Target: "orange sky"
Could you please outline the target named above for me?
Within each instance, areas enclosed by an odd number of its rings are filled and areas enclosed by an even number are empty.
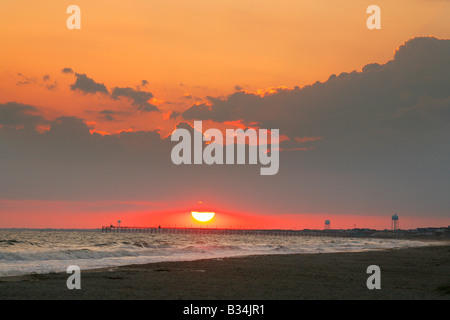
[[[285,214],[277,215],[250,213],[237,213],[219,209],[212,220],[206,223],[201,223],[193,219],[189,208],[180,207],[170,211],[164,210],[166,206],[164,203],[112,201],[108,202],[97,202],[79,201],[75,202],[53,201],[52,202],[27,200],[22,201],[6,200],[0,200],[0,206],[5,209],[0,211],[1,228],[65,228],[69,229],[84,228],[98,228],[104,225],[116,224],[119,219],[123,226],[138,226],[145,227],[214,228],[265,229],[291,229],[295,230],[310,229],[323,229],[325,220],[330,219],[332,228],[337,229],[368,228],[382,230],[391,228],[391,216],[369,216],[322,213],[300,214]],[[399,215],[400,229],[413,229],[419,227],[440,227],[448,225],[448,218],[432,218],[412,217],[406,213]]]
[[[450,38],[449,1],[405,0],[343,0],[300,1],[296,0],[271,1],[265,0],[160,0],[156,1],[136,0],[123,1],[91,0],[78,0],[74,3],[57,0],[40,1],[22,0],[0,1],[0,10],[3,14],[0,23],[0,103],[12,101],[33,105],[45,112],[45,118],[52,119],[66,114],[81,117],[99,132],[115,133],[119,130],[153,130],[158,128],[168,135],[178,121],[167,119],[171,111],[184,111],[196,102],[205,101],[207,96],[219,97],[229,95],[236,85],[253,92],[279,86],[294,87],[326,80],[330,75],[359,70],[369,62],[385,63],[391,59],[396,48],[412,37],[433,35],[438,38]],[[150,102],[158,106],[163,112],[137,113],[122,116],[119,121],[110,122],[99,119],[86,111],[98,111],[106,109],[121,111],[130,106],[130,102],[123,99],[115,101],[100,94],[87,95],[69,89],[75,78],[60,71],[68,66],[76,72],[84,74],[107,87],[138,87],[143,79],[150,83],[144,88],[155,96]],[[226,213],[226,208],[221,207],[222,215],[218,214],[212,225],[240,227],[321,228],[326,217],[332,219],[334,227],[352,228],[354,223],[359,227],[389,228],[389,216],[376,218],[347,216],[331,217],[325,214],[264,217],[259,224],[253,224],[251,215]],[[77,208],[64,220],[51,222],[53,227],[94,227],[118,219],[134,224],[170,223],[154,218],[141,218],[146,210],[132,210],[115,214],[95,213]],[[26,226],[33,227],[45,227],[54,215],[49,207],[54,206],[58,209],[68,205],[64,203],[44,204],[37,215],[32,205],[24,201],[0,212],[0,217],[5,218],[17,210],[28,213],[18,220],[10,219],[0,227]],[[366,8],[372,4],[380,5],[382,14],[382,30],[368,30],[366,26]],[[76,3],[81,9],[81,30],[67,30],[66,25],[66,7]],[[188,214],[174,220],[178,226],[188,226],[191,218]],[[407,228],[430,223],[418,218],[402,225]],[[163,208],[152,208],[156,212],[165,212]],[[26,79],[30,80],[28,84],[17,85]],[[441,223],[446,219],[437,219],[435,223]],[[50,91],[47,86],[53,84],[54,88]]]
[[[450,23],[446,16],[450,9],[448,1],[425,1],[419,0],[375,1],[382,9],[382,29],[374,31],[366,28],[366,8],[373,2],[357,0],[336,1],[332,0],[310,1],[287,0],[280,2],[261,0],[217,1],[206,0],[186,1],[176,0],[150,1],[136,0],[115,2],[107,1],[76,1],[81,10],[81,30],[68,30],[66,24],[68,3],[55,0],[42,2],[18,0],[0,2],[0,10],[5,13],[0,23],[0,102],[15,101],[31,104],[46,110],[51,118],[62,115],[75,115],[91,121],[82,106],[89,105],[91,109],[119,109],[122,103],[98,95],[94,98],[69,90],[69,85],[74,82],[73,77],[60,73],[62,68],[69,67],[76,72],[83,73],[109,88],[120,86],[136,87],[144,79],[149,82],[148,90],[155,96],[153,103],[161,107],[163,113],[128,117],[119,123],[97,123],[97,130],[111,132],[131,128],[147,130],[162,127],[167,130],[174,127],[175,121],[164,121],[170,110],[183,111],[195,102],[182,97],[187,94],[202,101],[207,96],[218,96],[230,94],[236,84],[250,91],[280,86],[295,87],[326,80],[331,74],[360,69],[369,62],[384,63],[392,58],[393,52],[400,44],[415,36],[432,35],[441,38],[449,37]],[[50,83],[56,82],[56,90],[46,90],[41,78],[50,75]],[[34,84],[17,86],[22,79],[17,73],[36,80]]]

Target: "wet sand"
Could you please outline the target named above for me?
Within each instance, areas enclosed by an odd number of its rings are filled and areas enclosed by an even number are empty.
[[[65,283],[70,274],[59,273],[0,278],[0,299],[151,299],[214,300],[218,299],[237,300],[358,299],[419,299],[450,300],[450,247],[448,243],[443,246],[438,246],[353,253],[336,253],[252,256],[233,258],[202,260],[187,262],[168,262],[81,271],[81,290],[68,290]],[[369,290],[365,284],[369,276],[366,272],[368,265],[378,265],[381,270],[381,290]]]

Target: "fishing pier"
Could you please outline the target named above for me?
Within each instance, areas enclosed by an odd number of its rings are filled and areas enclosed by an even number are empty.
[[[102,226],[102,233],[137,233],[160,234],[210,234],[233,235],[253,235],[276,236],[337,236],[342,235],[336,230],[296,230],[274,229],[240,229],[208,228],[179,228],[147,227],[119,226],[109,225],[111,226]]]

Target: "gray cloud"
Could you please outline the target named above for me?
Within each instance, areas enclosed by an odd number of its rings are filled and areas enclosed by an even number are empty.
[[[125,97],[131,100],[133,106],[134,106],[140,111],[146,112],[155,111],[159,111],[158,107],[154,105],[149,103],[148,100],[152,98],[153,94],[149,92],[137,90],[129,87],[122,88],[116,87],[112,90],[111,97],[113,99],[118,99],[121,97]]]
[[[76,78],[76,82],[75,83],[71,85],[71,90],[78,90],[84,93],[90,93],[94,94],[98,92],[105,94],[109,93],[104,84],[95,82],[94,80],[90,78],[85,74],[83,74],[75,73]]]
[[[71,69],[73,68],[65,67],[67,68],[64,68],[60,71],[67,74],[72,74],[75,72]]]
[[[139,111],[143,112],[160,111],[158,107],[148,102],[153,96],[151,92],[140,90],[140,86],[136,89],[129,87],[116,87],[112,89],[111,94],[107,89],[103,83],[98,83],[84,74],[76,73],[70,68],[61,69],[63,73],[74,73],[76,77],[76,82],[71,85],[71,90],[78,90],[84,93],[90,93],[94,94],[99,92],[104,94],[115,100],[119,100],[122,96],[130,100],[132,105]],[[101,114],[105,120],[111,121],[115,120],[111,111],[103,111]],[[142,80],[140,85],[144,87],[148,85],[148,80]]]
[[[123,200],[168,201],[208,199],[212,201],[220,199],[227,204],[227,209],[267,213],[325,213],[388,216],[394,212],[423,217],[448,217],[450,180],[448,165],[450,161],[450,80],[449,41],[430,38],[416,38],[400,47],[393,60],[385,64],[368,64],[360,71],[331,76],[327,81],[300,88],[278,90],[265,96],[238,91],[225,98],[208,97],[208,104],[194,106],[182,114],[185,119],[211,119],[218,122],[242,120],[246,123],[259,123],[262,128],[275,128],[291,139],[282,143],[281,148],[287,150],[280,153],[280,170],[276,176],[259,176],[259,165],[186,165],[174,166],[170,158],[171,148],[175,144],[155,131],[127,132],[107,136],[89,132],[89,128],[81,118],[67,117],[49,121],[50,130],[44,133],[19,128],[20,124],[33,124],[42,120],[38,108],[14,103],[1,106],[0,144],[2,185],[0,198],[25,198],[56,200]],[[114,98],[125,97],[137,104],[145,104],[151,95],[120,87]],[[192,130],[188,123],[182,121],[177,127]],[[115,116],[114,112],[104,110],[104,115]]]
[[[192,106],[181,115],[186,119],[197,120],[211,120],[220,122],[241,120],[245,123],[257,123],[263,128],[275,128],[291,139],[282,143],[282,148],[299,151],[283,155],[284,163],[280,163],[280,171],[288,170],[294,176],[304,177],[298,186],[292,188],[293,182],[289,177],[285,179],[287,189],[306,194],[310,191],[303,184],[308,180],[312,188],[336,189],[336,193],[326,192],[329,203],[340,203],[339,197],[353,201],[351,195],[372,206],[370,210],[402,207],[407,199],[420,199],[411,210],[427,210],[435,205],[424,199],[432,196],[441,206],[441,213],[450,203],[444,197],[443,191],[450,188],[450,176],[445,164],[450,162],[450,54],[450,40],[440,40],[429,36],[409,40],[397,50],[393,60],[383,65],[372,63],[364,66],[361,71],[346,72],[331,76],[327,81],[290,89],[279,89],[262,97],[248,92],[236,92],[225,98],[209,97],[207,103]],[[323,175],[328,175],[325,186],[317,185]],[[300,143],[302,137],[316,137],[320,139]]]
[[[9,102],[0,104],[0,125],[11,126],[35,126],[36,124],[46,122],[42,117],[38,109],[33,106],[19,103],[15,102]]]
[[[282,89],[263,97],[248,92],[235,92],[224,99],[208,97],[209,103],[194,105],[182,114],[185,119],[211,120],[219,122],[239,120],[257,123],[266,128],[279,128],[282,133],[290,137],[319,136],[325,138],[317,144],[335,143],[339,140],[352,144],[353,140],[366,140],[371,141],[379,139],[379,143],[391,143],[383,140],[389,130],[393,141],[401,135],[427,132],[431,134],[437,130],[445,130],[450,122],[448,107],[450,80],[450,40],[440,40],[433,38],[415,38],[402,45],[396,53],[393,60],[383,65],[375,64],[366,65],[361,72],[342,73],[330,76],[329,80],[300,88]]]
[[[91,116],[94,115],[97,119],[107,121],[115,121],[117,120],[116,116],[120,116],[121,115],[126,114],[126,112],[122,112],[106,109],[100,111],[86,110],[85,113],[91,115]]]
[[[176,111],[172,111],[169,117],[170,119],[174,119],[178,118],[181,114],[180,112]]]
[[[117,112],[110,110],[103,110],[99,112],[103,117],[103,119],[108,121],[112,121],[117,120],[113,117],[118,114]]]

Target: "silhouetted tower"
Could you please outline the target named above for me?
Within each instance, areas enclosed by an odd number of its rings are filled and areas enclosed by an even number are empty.
[[[325,220],[325,224],[324,229],[327,229],[325,230],[330,229],[330,220]]]
[[[393,216],[392,214],[391,230],[393,230],[394,231],[399,229],[399,219],[397,214],[394,214]]]

